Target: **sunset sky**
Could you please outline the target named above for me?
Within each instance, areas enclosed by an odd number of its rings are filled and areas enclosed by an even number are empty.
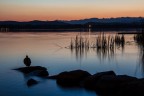
[[[0,21],[9,20],[25,21],[38,20],[72,20],[76,19],[93,18],[100,18],[119,17],[140,17],[138,16],[144,17],[144,0],[0,0]]]

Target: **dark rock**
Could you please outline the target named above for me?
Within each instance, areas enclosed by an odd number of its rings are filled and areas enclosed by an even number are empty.
[[[51,76],[50,75],[49,79],[55,79],[57,80],[57,84],[61,86],[62,87],[83,87],[87,89],[95,91],[99,96],[135,96],[144,96],[144,79],[137,79],[137,78],[125,75],[117,75],[112,71],[102,72],[92,75],[91,76],[88,72],[80,70],[74,70],[76,71],[64,72],[63,72],[57,75]]]
[[[54,75],[52,76],[48,76],[47,79],[57,79],[58,77],[58,75]]]
[[[90,76],[90,73],[87,72],[82,70],[74,70],[76,71],[64,72],[61,73],[56,76],[53,76],[56,78],[57,82],[57,84],[63,87],[71,87],[80,86],[81,81],[82,81],[89,76]]]
[[[129,95],[134,96],[132,95],[139,96],[144,96],[144,79],[138,79],[135,81],[133,81],[126,84],[125,85],[123,89],[124,90],[118,90],[121,92],[119,92],[122,96],[124,93],[127,94],[127,96],[131,96]]]
[[[132,96],[134,95],[139,96],[143,96],[144,94],[144,79],[137,79],[137,78],[125,75],[115,75],[115,73],[111,71],[107,71],[109,72],[104,72],[98,73],[94,75],[90,76],[85,79],[83,83],[85,88],[91,90],[95,91],[98,95],[103,96]]]
[[[49,75],[48,71],[46,70],[40,70],[38,74],[36,75],[39,76],[44,77]]]
[[[39,83],[37,81],[33,79],[29,79],[27,82],[27,86],[30,87],[37,84]]]
[[[94,90],[98,93],[103,95],[107,95],[110,94],[111,95],[116,94],[116,95],[124,91],[121,90],[124,90],[126,86],[127,86],[129,82],[133,82],[137,80],[137,78],[128,76],[126,75],[122,75],[116,76],[109,75],[105,76],[102,76],[97,82],[94,87]]]
[[[45,67],[37,66],[32,66],[28,67],[25,67],[14,69],[17,70],[25,74],[33,73],[33,74],[38,76],[45,77],[49,75],[49,74],[46,68]]]
[[[95,74],[91,76],[90,76],[84,80],[83,84],[85,88],[91,90],[95,90],[95,87],[99,79],[104,76],[109,76],[114,77],[117,75],[112,71],[105,71],[107,72],[102,72]]]
[[[137,78],[125,75],[114,75],[116,74],[112,71],[107,71],[109,72],[104,72],[98,73],[94,75],[88,77],[84,80],[83,84],[85,88],[91,90],[95,91],[98,95],[103,96],[134,96],[132,95],[139,96],[144,96],[144,79],[137,79]]]

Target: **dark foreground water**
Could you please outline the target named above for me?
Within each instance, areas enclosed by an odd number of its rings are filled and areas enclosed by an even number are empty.
[[[69,46],[71,39],[77,35],[81,32],[51,32],[45,33],[41,32],[37,33],[28,32],[14,33],[2,32],[0,35],[0,96],[96,96],[96,92],[90,92],[83,89],[74,88],[72,89],[65,89],[61,88],[56,84],[55,80],[49,80],[40,78],[33,76],[23,75],[23,74],[12,69],[20,67],[24,67],[23,60],[26,54],[31,58],[32,62],[32,66],[42,66],[47,68],[50,75],[57,74],[64,71],[69,71],[79,69],[85,70],[93,74],[99,72],[111,70],[115,71],[119,75],[124,74],[140,78],[144,77],[144,66],[141,60],[144,60],[141,56],[139,48],[133,39],[133,35],[125,35],[126,44],[123,48],[119,47],[115,48],[114,52],[107,52],[99,51],[94,48],[90,48],[88,51],[79,52],[75,50],[71,50],[65,47]],[[91,43],[95,41],[95,37],[100,33],[85,32],[80,34],[89,39]],[[40,82],[38,84],[29,88],[26,83],[31,78],[32,78]],[[108,31],[106,36],[110,35],[113,36],[116,34]]]

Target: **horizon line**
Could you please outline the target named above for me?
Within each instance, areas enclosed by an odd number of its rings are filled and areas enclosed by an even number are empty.
[[[20,22],[24,22],[37,21],[70,21],[79,20],[92,19],[96,18],[97,19],[110,19],[114,18],[112,19],[121,18],[144,18],[144,16],[123,16],[121,17],[104,17],[100,18],[96,17],[85,18],[77,19],[66,20],[62,19],[48,20],[41,20],[37,19],[31,20],[0,20],[1,21],[13,21]]]

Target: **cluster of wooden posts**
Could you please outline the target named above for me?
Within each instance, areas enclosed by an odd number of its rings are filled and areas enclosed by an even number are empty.
[[[111,48],[111,49],[115,47],[116,46],[123,46],[125,43],[125,39],[124,34],[121,35],[117,34],[114,36],[108,35],[110,36],[105,36],[107,35],[103,33],[103,34],[98,35],[95,40],[96,41],[91,42],[86,38],[82,37],[84,36],[78,35],[73,39],[72,37],[71,40],[69,48],[72,49],[76,48],[81,49],[87,49],[91,48],[104,49],[109,48],[107,49]]]

